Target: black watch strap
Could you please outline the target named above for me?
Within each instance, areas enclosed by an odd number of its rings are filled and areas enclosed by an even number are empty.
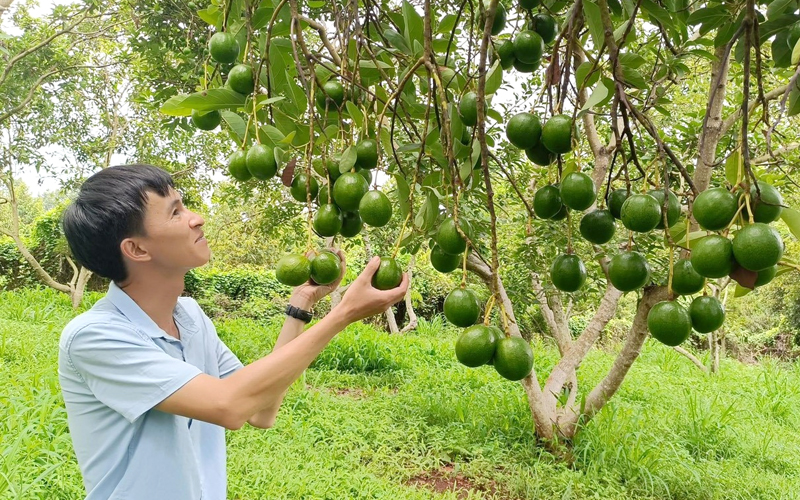
[[[290,304],[288,304],[284,313],[289,316],[300,320],[306,323],[310,322],[313,317],[312,313],[308,311],[299,308]]]

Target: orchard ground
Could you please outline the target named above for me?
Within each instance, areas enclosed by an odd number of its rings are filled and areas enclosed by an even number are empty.
[[[250,428],[228,433],[229,495],[231,499],[555,499],[800,499],[800,366],[767,359],[751,366],[725,358],[719,374],[705,375],[678,353],[650,339],[615,398],[576,437],[572,467],[559,462],[536,445],[529,408],[521,385],[501,378],[490,366],[472,370],[456,362],[453,345],[460,331],[436,317],[405,336],[392,336],[357,323],[335,338],[287,396],[275,427],[267,431]],[[85,496],[69,436],[56,371],[59,332],[74,314],[65,295],[49,290],[0,293],[0,399],[5,415],[0,421],[0,498],[73,500]],[[278,334],[281,318],[264,323],[235,317],[216,324],[222,338],[246,364],[268,352]],[[611,343],[590,353],[579,372],[580,387],[591,387],[606,373],[619,346]],[[559,355],[549,340],[538,339],[532,344],[538,373],[548,373]],[[84,309],[103,294],[92,293],[83,304]]]

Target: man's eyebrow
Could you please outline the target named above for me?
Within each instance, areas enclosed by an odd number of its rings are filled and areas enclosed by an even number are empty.
[[[173,200],[169,206],[169,210],[170,212],[173,210],[182,203],[182,199],[179,195],[179,197],[173,199]]]

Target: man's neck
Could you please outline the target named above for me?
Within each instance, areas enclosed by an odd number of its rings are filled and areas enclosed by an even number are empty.
[[[176,338],[180,338],[178,330],[173,318],[173,314],[177,301],[184,289],[184,281],[183,276],[176,276],[169,278],[160,277],[148,279],[141,276],[118,285],[156,324],[160,328]]]

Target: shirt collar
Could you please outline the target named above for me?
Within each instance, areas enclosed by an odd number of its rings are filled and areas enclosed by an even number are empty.
[[[170,336],[155,323],[128,294],[112,281],[109,286],[107,297],[114,305],[138,330],[152,338],[159,338],[166,337],[171,339],[175,339]],[[198,331],[197,325],[186,311],[182,305],[178,302],[173,312],[173,317],[180,328],[181,341],[185,343],[192,335]]]

